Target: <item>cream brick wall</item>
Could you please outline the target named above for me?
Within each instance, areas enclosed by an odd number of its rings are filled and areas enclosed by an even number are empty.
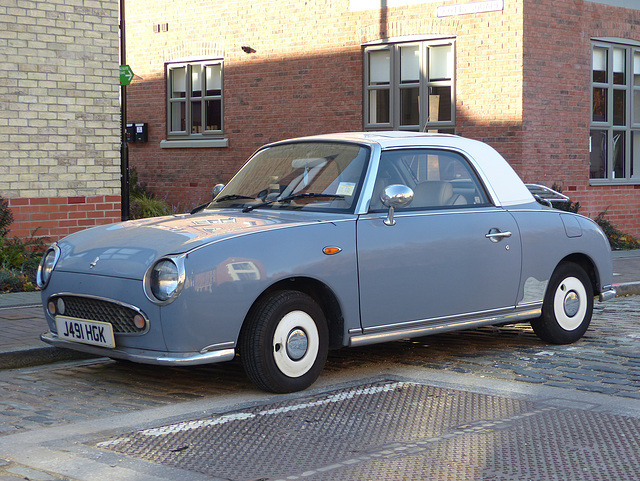
[[[3,0],[0,5],[0,196],[10,199],[55,198],[74,196],[120,196],[120,140],[118,0]]]

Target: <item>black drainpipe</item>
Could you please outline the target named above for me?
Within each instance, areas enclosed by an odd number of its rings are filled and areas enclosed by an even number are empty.
[[[129,219],[129,155],[126,137],[127,114],[126,89],[126,85],[121,85],[121,218],[124,221]],[[125,9],[124,0],[120,0],[120,65],[126,65],[126,47],[125,24]]]

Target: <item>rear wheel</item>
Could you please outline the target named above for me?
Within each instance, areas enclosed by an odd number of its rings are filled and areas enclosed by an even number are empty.
[[[532,327],[537,336],[544,341],[556,344],[568,344],[579,340],[585,333],[590,323],[592,317],[594,296],[589,277],[582,267],[574,263],[566,262],[559,265],[551,278],[543,304],[541,317],[531,321]]]
[[[252,382],[262,390],[279,393],[293,392],[305,389],[315,382],[324,366],[328,350],[328,329],[323,311],[311,297],[299,291],[281,291],[273,294],[258,303],[252,310],[248,318],[240,340],[240,353],[245,371]]]

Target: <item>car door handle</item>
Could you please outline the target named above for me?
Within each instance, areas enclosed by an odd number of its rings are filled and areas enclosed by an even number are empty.
[[[502,230],[496,228],[492,228],[485,236],[485,238],[486,238],[493,242],[498,242],[504,238],[509,238],[513,234],[509,231],[500,231]]]

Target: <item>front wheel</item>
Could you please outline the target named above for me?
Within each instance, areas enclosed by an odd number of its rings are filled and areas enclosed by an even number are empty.
[[[246,374],[257,387],[266,391],[278,393],[296,392],[305,389],[315,382],[325,364],[328,350],[328,329],[323,311],[311,297],[299,291],[280,291],[262,300],[252,309],[240,339],[240,354]]]
[[[582,267],[573,263],[567,262],[559,265],[551,278],[543,304],[541,317],[531,321],[532,328],[538,337],[547,342],[555,344],[567,344],[572,343],[580,339],[586,331],[592,318],[594,297],[589,277]]]

